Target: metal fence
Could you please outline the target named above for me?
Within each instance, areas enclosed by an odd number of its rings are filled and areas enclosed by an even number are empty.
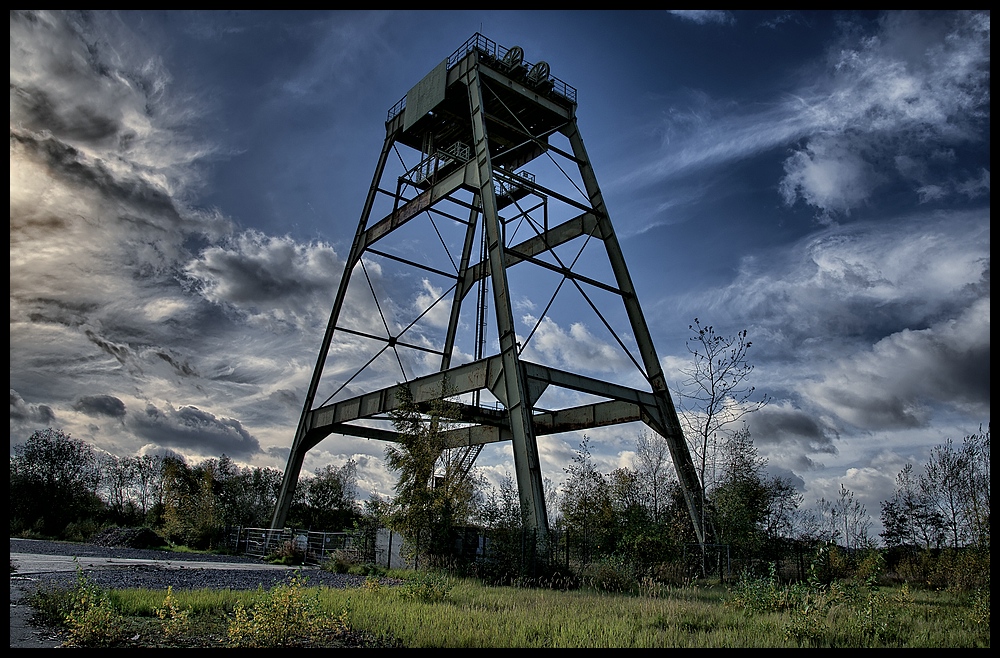
[[[361,552],[353,543],[351,533],[341,532],[317,532],[290,528],[276,529],[239,527],[233,530],[229,540],[229,548],[236,553],[263,558],[287,550],[301,551],[304,555],[306,564],[320,564],[330,559],[335,552],[342,552],[348,560],[359,561]]]

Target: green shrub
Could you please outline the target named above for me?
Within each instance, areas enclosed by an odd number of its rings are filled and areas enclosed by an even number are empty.
[[[332,573],[343,574],[348,573],[355,565],[347,552],[340,550],[336,550],[331,553],[329,557],[320,567],[325,570]]]
[[[796,642],[800,646],[807,646],[817,648],[823,646],[827,634],[826,613],[825,607],[815,604],[808,604],[790,611],[789,620],[785,627],[785,637]]]
[[[323,638],[341,636],[348,631],[346,610],[337,617],[326,616],[318,599],[318,591],[310,594],[306,591],[306,580],[297,572],[288,584],[278,585],[265,592],[260,586],[253,607],[248,610],[242,603],[238,604],[228,628],[229,644],[234,647],[255,648],[309,646]]]
[[[760,613],[781,610],[786,599],[785,589],[780,586],[777,578],[774,564],[772,563],[769,577],[762,577],[754,576],[748,573],[740,577],[730,589],[730,597],[727,601],[728,605],[754,613]]]
[[[886,565],[882,552],[876,549],[868,549],[860,554],[856,560],[856,566],[854,570],[854,579],[860,583],[864,583],[871,587],[879,583],[884,573]]]
[[[305,563],[305,552],[294,540],[287,540],[279,545],[276,549],[265,558],[267,562],[274,564],[287,565],[301,565]]]
[[[380,577],[385,576],[388,572],[388,570],[382,567],[369,563],[352,565],[348,570],[348,574],[370,577]]]
[[[903,557],[896,566],[896,575],[901,581],[913,584],[919,584],[929,588],[956,592],[974,592],[988,585],[991,567],[989,550],[968,548],[959,550],[949,549],[938,551],[922,550],[914,554]]]
[[[418,572],[415,576],[409,579],[399,588],[400,596],[407,599],[414,599],[430,603],[440,602],[448,599],[453,586],[451,580],[442,574],[434,572]]]
[[[68,523],[61,534],[62,539],[66,541],[81,543],[87,542],[99,529],[98,524],[92,519],[83,519],[83,520]]]
[[[628,593],[637,591],[639,587],[639,582],[631,566],[622,558],[614,556],[589,565],[581,570],[580,580],[586,585],[600,591],[615,593]]]

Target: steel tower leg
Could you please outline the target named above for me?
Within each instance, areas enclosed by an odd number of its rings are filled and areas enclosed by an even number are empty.
[[[526,379],[520,361],[506,274],[504,239],[495,196],[493,172],[485,123],[482,91],[477,66],[471,66],[466,75],[466,84],[468,88],[476,159],[479,175],[479,198],[483,208],[484,228],[487,234],[489,261],[503,369],[505,399],[501,399],[508,411],[513,447],[515,470],[520,497],[523,522],[527,531],[534,531],[539,541],[547,537],[548,525],[540,466]]]
[[[325,435],[309,439],[309,420],[332,340],[347,293],[353,269],[360,260],[364,250],[363,238],[376,196],[379,182],[394,141],[393,134],[387,134],[384,142],[347,261],[324,335],[283,476],[282,483],[271,525],[271,529],[280,529],[285,525],[306,452],[318,443]]]
[[[569,139],[591,204],[597,219],[613,272],[622,297],[635,339],[639,349],[648,380],[656,400],[657,417],[649,419],[648,424],[666,440],[678,475],[699,543],[705,543],[702,512],[701,486],[674,406],[640,305],[596,178],[579,131],[575,117],[561,132]]]

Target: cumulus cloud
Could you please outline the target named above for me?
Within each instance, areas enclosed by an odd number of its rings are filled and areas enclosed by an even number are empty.
[[[282,323],[297,327],[314,323],[329,312],[331,290],[335,290],[345,264],[331,246],[322,243],[300,244],[288,237],[269,236],[251,230],[240,233],[225,243],[208,247],[185,265],[185,272],[196,284],[199,291],[207,300],[230,308],[255,321]]]
[[[224,454],[236,458],[249,458],[260,451],[260,442],[236,419],[219,417],[193,406],[172,407],[168,405],[162,409],[150,403],[143,412],[135,415],[130,419],[130,425],[143,440],[187,452],[193,450],[198,454],[211,456]]]
[[[786,174],[780,184],[779,189],[786,203],[792,205],[799,197],[809,204],[828,212],[841,212],[848,213],[867,199],[880,181],[881,177],[851,144],[840,140],[819,138],[811,141],[805,149],[796,152],[785,161],[784,166]]]
[[[880,340],[867,352],[843,359],[824,370],[821,381],[807,385],[806,390],[812,400],[831,413],[857,427],[874,430],[921,426],[926,423],[932,405],[941,404],[988,416],[990,405],[990,299],[977,300],[963,315],[920,330],[904,330]]]

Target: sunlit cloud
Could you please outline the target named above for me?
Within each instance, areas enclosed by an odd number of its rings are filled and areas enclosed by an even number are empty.
[[[255,322],[273,322],[299,328],[321,321],[329,312],[331,290],[335,290],[344,268],[344,262],[328,244],[299,244],[287,237],[267,236],[252,230],[241,233],[226,243],[209,247],[203,250],[185,266],[185,272],[196,283],[200,294],[210,301],[235,310]]]

